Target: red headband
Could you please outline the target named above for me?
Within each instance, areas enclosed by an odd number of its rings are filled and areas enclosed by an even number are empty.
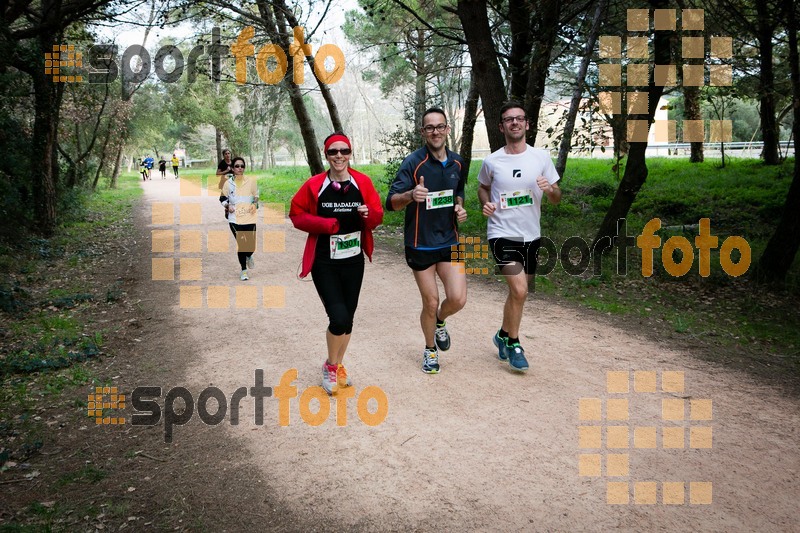
[[[350,141],[345,135],[341,134],[333,135],[326,140],[324,145],[324,149],[326,152],[332,143],[336,142],[343,142],[348,146],[351,150],[352,148]]]

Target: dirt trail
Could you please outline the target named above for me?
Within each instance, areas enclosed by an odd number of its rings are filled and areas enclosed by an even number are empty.
[[[529,296],[522,329],[532,370],[517,376],[497,360],[491,339],[501,319],[504,286],[470,278],[467,307],[448,322],[453,348],[441,355],[442,373],[431,377],[420,371],[422,340],[418,325],[419,297],[412,275],[399,255],[378,250],[368,267],[346,364],[358,394],[368,385],[380,387],[388,399],[388,417],[374,428],[359,420],[355,398],[347,400],[347,426],[336,426],[336,401],[326,422],[314,428],[300,418],[298,397],[291,400],[289,427],[278,426],[278,400],[266,398],[263,426],[253,424],[253,399],[241,400],[240,424],[203,428],[195,424],[175,429],[173,446],[180,446],[181,439],[211,431],[227,433],[230,447],[250,452],[246,470],[259,471],[280,506],[334,529],[606,530],[613,527],[634,530],[787,531],[800,529],[798,402],[744,375],[707,364],[662,343],[623,331],[570,309]],[[228,231],[216,198],[179,196],[177,182],[156,180],[144,184],[148,211],[153,202],[176,203],[174,225],[152,225],[143,229],[201,230],[203,253],[181,253],[177,237],[175,254],[154,253],[153,257],[203,258],[201,281],[176,281],[143,281],[146,290],[160,296],[152,301],[153,327],[163,329],[165,361],[190,353],[193,361],[185,375],[173,374],[163,386],[184,385],[195,393],[212,384],[229,396],[239,387],[253,387],[255,369],[264,369],[264,383],[274,387],[287,369],[298,369],[297,392],[319,385],[327,320],[312,283],[297,281],[296,274],[305,237],[286,220],[282,226],[259,223],[259,249],[250,281],[241,283],[235,253],[207,253],[206,231]],[[231,309],[208,309],[203,288],[203,309],[180,308],[179,286],[230,286]],[[243,287],[258,287],[259,305],[257,309],[234,308],[235,291]],[[283,286],[286,306],[278,309],[261,306],[264,286]],[[580,448],[579,426],[600,426],[601,448]],[[602,406],[602,420],[580,420],[580,399],[597,398]],[[262,240],[266,230],[285,234],[285,253],[265,253]],[[712,420],[691,420],[690,400],[711,399]],[[190,213],[188,204],[200,204],[203,225],[177,225],[179,213]],[[662,392],[666,372],[683,372],[683,391]],[[608,372],[621,372],[629,394],[607,392]],[[634,372],[642,385],[655,374],[657,392],[634,392]],[[662,399],[666,410],[677,408],[684,420],[662,420]],[[609,497],[628,497],[628,504],[607,504],[607,482],[614,482]],[[620,399],[628,399],[628,419],[612,420],[622,407]],[[689,503],[707,498],[709,485],[693,485],[689,482],[710,482],[712,504]],[[705,417],[706,403],[695,403],[694,415]],[[656,448],[635,447],[648,441],[654,431]],[[609,448],[618,431],[624,447]],[[636,503],[637,497],[646,501],[653,488],[654,504]],[[579,475],[581,459],[587,472],[603,475]],[[585,402],[586,414],[598,403]],[[598,457],[602,470],[591,472]]]

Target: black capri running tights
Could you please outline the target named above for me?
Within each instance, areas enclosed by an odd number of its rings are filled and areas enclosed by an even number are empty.
[[[242,270],[246,270],[246,261],[248,257],[252,256],[256,246],[256,224],[240,224],[228,223],[237,243],[237,256]]]
[[[311,271],[314,284],[329,318],[329,325],[328,330],[334,335],[351,334],[354,316],[357,306],[364,273],[364,262],[338,265],[315,262]]]

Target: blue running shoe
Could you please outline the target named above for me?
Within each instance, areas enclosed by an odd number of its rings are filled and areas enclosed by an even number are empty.
[[[506,353],[510,367],[515,370],[521,372],[527,371],[529,367],[528,362],[524,354],[524,350],[519,343],[515,343],[512,345],[506,347]]]
[[[499,336],[499,329],[493,338],[493,343],[498,349],[498,358],[502,361],[507,361],[508,357],[505,352],[506,352],[506,339]]]

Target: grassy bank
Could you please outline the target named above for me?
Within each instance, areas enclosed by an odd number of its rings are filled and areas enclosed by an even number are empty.
[[[73,207],[51,239],[27,237],[0,244],[0,335],[3,339],[0,355],[0,471],[6,472],[6,479],[30,479],[39,472],[27,470],[26,461],[41,449],[49,433],[76,419],[86,424],[86,392],[89,386],[108,385],[96,372],[93,363],[105,357],[106,340],[115,333],[113,321],[104,319],[115,313],[118,300],[122,297],[121,282],[109,273],[117,251],[124,245],[131,231],[133,205],[143,192],[133,174],[120,178],[119,189],[76,195]],[[22,523],[47,524],[42,518],[53,510],[31,508],[19,518]]]

